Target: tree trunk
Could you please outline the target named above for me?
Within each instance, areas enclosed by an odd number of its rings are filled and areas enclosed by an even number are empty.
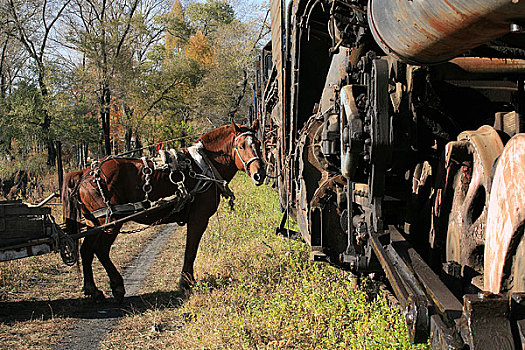
[[[1,99],[5,99],[7,94],[7,87],[5,74],[2,74],[4,73],[0,71],[0,97]]]
[[[234,120],[235,116],[235,115],[239,109],[241,102],[245,95],[248,81],[247,71],[243,69],[243,80],[241,84],[241,88],[238,94],[234,99],[233,97],[232,105],[229,110],[228,115],[230,120]]]
[[[51,137],[48,136],[46,141],[47,151],[47,165],[53,167],[56,165],[56,158],[57,154],[54,142]]]
[[[43,120],[40,125],[44,139],[47,149],[47,165],[53,167],[56,165],[56,151],[55,144],[50,132],[51,124],[51,117],[48,111],[47,106],[48,99],[49,95],[49,91],[47,85],[45,81],[45,75],[46,73],[44,64],[41,60],[37,60],[38,70],[38,82],[42,99],[42,107]]]
[[[84,167],[83,159],[84,159],[83,155],[83,151],[82,142],[81,142],[77,144],[77,167],[81,169],[85,168]]]
[[[185,148],[186,146],[186,135],[187,137],[186,131],[187,119],[189,114],[188,110],[184,110],[183,113],[183,120],[182,127],[180,144],[180,148]]]
[[[127,152],[131,151],[132,147],[131,143],[132,135],[132,127],[130,126],[126,126],[125,131],[125,151]]]
[[[103,133],[104,155],[108,156],[111,155],[111,148],[110,131],[110,108],[111,92],[109,86],[106,84],[104,84],[102,93],[101,98],[101,105],[100,116],[102,129]]]
[[[7,95],[7,82],[6,75],[4,72],[4,65],[5,59],[7,55],[7,50],[9,35],[5,40],[2,49],[2,53],[0,57],[0,98],[5,99]]]
[[[56,153],[57,165],[57,174],[59,190],[60,194],[62,194],[63,179],[64,175],[63,173],[62,152],[62,148],[61,141],[56,141],[56,149],[57,155]]]
[[[186,141],[185,137],[187,136],[186,133],[186,129],[183,127],[181,131],[181,135],[180,144],[181,148],[185,148],[186,146]]]
[[[134,153],[136,156],[141,157],[143,156],[142,143],[140,139],[139,135],[136,130],[135,133],[135,149],[137,149],[137,152]]]
[[[85,142],[80,142],[78,145],[78,167],[82,169],[86,168],[87,164],[88,150],[88,144]]]

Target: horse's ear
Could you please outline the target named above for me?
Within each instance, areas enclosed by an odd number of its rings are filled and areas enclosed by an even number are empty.
[[[234,121],[235,120],[231,119],[231,126],[236,133],[239,133],[241,131],[239,127]]]
[[[254,132],[258,132],[259,130],[259,121],[257,118],[252,125],[251,128]]]

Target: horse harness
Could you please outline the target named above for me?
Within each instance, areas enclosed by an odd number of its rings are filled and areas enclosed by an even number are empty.
[[[256,150],[253,146],[253,138],[257,138],[254,132],[250,131],[246,131],[246,132],[241,133],[234,138],[233,145],[235,151],[238,157],[242,163],[248,176],[251,176],[249,169],[249,165],[253,162],[257,160],[261,160],[261,159],[258,155]],[[247,161],[244,161],[238,148],[238,141],[242,136],[246,136],[246,137],[250,136],[252,139],[249,140],[249,144],[253,151],[256,156],[253,157]]]
[[[158,222],[159,223],[170,216],[186,209],[187,212],[183,221],[177,223],[182,226],[186,223],[189,212],[189,205],[193,200],[196,194],[207,191],[212,184],[216,184],[222,196],[229,198],[229,205],[233,209],[235,196],[229,187],[227,181],[223,179],[213,164],[203,152],[204,147],[201,141],[187,149],[189,155],[181,151],[177,152],[172,149],[168,152],[164,150],[159,151],[160,157],[147,160],[146,157],[142,157],[143,166],[141,171],[144,179],[143,189],[144,195],[144,200],[139,202],[120,204],[110,204],[110,195],[106,183],[101,176],[101,164],[116,157],[109,157],[101,161],[92,162],[90,172],[106,206],[92,212],[84,213],[85,218],[96,224],[96,219],[106,217],[106,224],[112,216],[128,216],[155,207],[157,203],[169,201],[174,205],[169,214]],[[169,179],[176,187],[175,194],[166,198],[162,198],[154,202],[150,200],[149,195],[152,190],[151,179],[154,170],[169,171]],[[185,173],[198,181],[190,191],[185,185],[186,177]],[[192,160],[196,163],[201,173],[195,172],[192,166]],[[177,172],[183,176],[180,181],[175,181],[174,176]],[[250,159],[246,164],[250,163],[256,159]],[[245,164],[240,156],[241,161]],[[153,167],[148,163],[152,163]]]

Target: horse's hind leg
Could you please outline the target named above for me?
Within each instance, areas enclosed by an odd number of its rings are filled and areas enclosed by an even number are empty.
[[[109,233],[104,232],[100,235],[98,244],[95,249],[95,254],[105,269],[109,277],[113,296],[118,303],[123,302],[125,293],[123,278],[111,260],[109,255],[111,246],[114,242],[120,230],[121,226],[113,228]]]
[[[84,281],[84,285],[83,289],[85,295],[90,296],[96,301],[100,301],[104,299],[104,294],[96,287],[93,276],[92,264],[94,256],[95,246],[97,242],[99,234],[85,237],[81,246],[80,252],[82,263]]]

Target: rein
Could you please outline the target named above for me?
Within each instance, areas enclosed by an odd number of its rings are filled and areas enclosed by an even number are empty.
[[[250,177],[251,175],[249,169],[249,165],[253,162],[257,160],[261,160],[262,159],[258,156],[257,156],[257,153],[254,149],[254,152],[256,155],[255,157],[253,157],[247,161],[244,161],[238,148],[238,140],[243,136],[250,136],[256,139],[258,139],[257,138],[254,132],[250,131],[246,131],[236,136],[233,141],[234,149],[238,157],[242,163],[246,172]],[[253,151],[253,146],[252,149]]]

